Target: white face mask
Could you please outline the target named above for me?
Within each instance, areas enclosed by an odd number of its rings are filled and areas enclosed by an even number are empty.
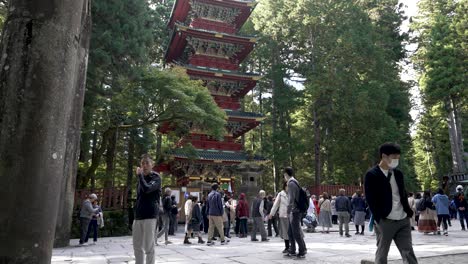
[[[399,164],[399,159],[391,159],[391,162],[387,165],[392,169],[396,168]]]

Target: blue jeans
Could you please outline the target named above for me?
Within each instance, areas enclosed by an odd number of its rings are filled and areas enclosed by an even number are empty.
[[[245,236],[248,232],[247,219],[240,219],[240,235]]]
[[[89,224],[88,227],[87,233],[86,235],[85,242],[89,242],[88,241],[90,235],[92,229],[93,231],[93,241],[95,242],[97,241],[98,233],[98,226],[97,221],[96,219],[92,219]]]
[[[459,219],[461,224],[462,229],[464,230],[465,228],[465,224],[464,222],[466,221],[468,226],[468,213],[465,209],[465,211],[458,211],[459,215]]]

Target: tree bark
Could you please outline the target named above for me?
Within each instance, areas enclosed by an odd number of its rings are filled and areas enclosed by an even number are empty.
[[[465,172],[465,167],[463,157],[464,156],[463,146],[461,135],[461,125],[458,124],[459,120],[458,119],[455,105],[452,99],[448,99],[446,103],[446,108],[448,115],[447,122],[448,120],[449,137],[451,149],[452,159],[452,167],[453,173],[460,173]]]
[[[9,8],[9,15],[2,34],[0,68],[0,178],[3,184],[0,192],[1,212],[8,212],[0,216],[0,263],[50,263],[58,213],[63,217],[70,214],[70,193],[74,193],[73,186],[76,166],[85,77],[90,31],[90,4],[88,0],[37,1],[11,0]],[[66,222],[58,221],[60,230],[68,229]],[[66,199],[65,204],[60,203],[60,199]]]
[[[107,146],[106,157],[106,175],[104,183],[104,187],[113,187],[114,185],[114,176],[113,178],[114,172],[114,166],[115,154],[117,139],[117,130],[114,130],[111,135]]]
[[[314,122],[314,143],[315,163],[315,185],[318,186],[321,184],[321,161],[320,144],[321,140],[320,133],[320,123],[318,118],[317,111],[315,108],[313,112]]]

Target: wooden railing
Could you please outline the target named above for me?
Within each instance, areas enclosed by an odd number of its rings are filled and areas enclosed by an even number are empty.
[[[94,193],[98,196],[99,204],[103,210],[117,210],[124,209],[128,208],[127,203],[128,191],[126,186],[122,187],[115,187],[95,189],[93,191],[90,189],[79,189],[75,191],[74,208],[80,207],[83,201],[89,194]]]
[[[331,195],[335,196],[339,194],[339,190],[341,189],[345,189],[346,190],[346,194],[347,196],[351,196],[357,191],[355,190],[360,190],[364,193],[364,186],[343,185],[321,185],[317,186],[310,186],[309,189],[310,194],[314,194],[318,196],[322,194],[323,192],[327,192],[330,196]]]

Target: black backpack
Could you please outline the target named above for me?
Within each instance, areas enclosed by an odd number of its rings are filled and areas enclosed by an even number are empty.
[[[420,199],[416,206],[417,211],[421,212],[425,210],[426,210],[425,199]]]
[[[296,201],[296,207],[299,211],[301,213],[306,214],[309,207],[309,203],[310,203],[306,193],[299,185],[296,181],[294,181],[297,186],[298,186],[299,190],[299,194]]]

